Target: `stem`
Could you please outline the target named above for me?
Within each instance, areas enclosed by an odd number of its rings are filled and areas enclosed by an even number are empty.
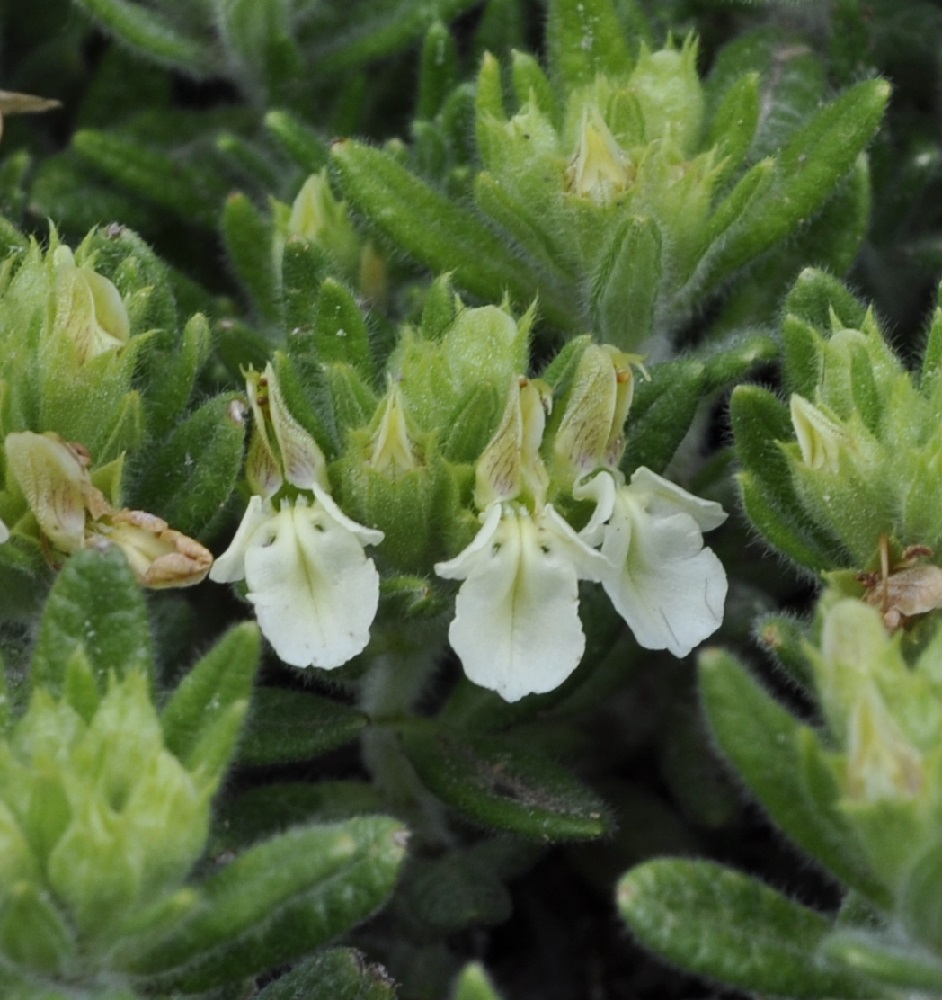
[[[378,654],[362,685],[359,707],[370,717],[371,723],[361,735],[361,751],[363,763],[395,812],[409,824],[414,836],[424,841],[448,843],[451,838],[441,806],[422,784],[401,748],[395,722],[410,716],[440,658],[444,643],[440,625],[422,629],[412,625],[407,639],[400,629],[389,636],[385,651]]]

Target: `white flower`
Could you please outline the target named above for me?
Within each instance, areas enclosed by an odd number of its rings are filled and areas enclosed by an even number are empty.
[[[296,667],[313,666],[329,669],[342,665],[365,648],[378,605],[379,577],[373,562],[364,554],[364,545],[382,542],[383,533],[364,527],[345,516],[327,492],[313,484],[314,503],[302,496],[293,502],[283,501],[276,512],[270,500],[254,495],[229,549],[215,562],[209,577],[220,584],[246,579],[249,600],[254,604],[258,623],[281,660]]]
[[[471,544],[452,560],[435,565],[438,576],[463,581],[456,599],[456,611],[448,636],[468,676],[475,683],[498,692],[506,701],[515,701],[528,694],[546,692],[558,687],[578,665],[586,643],[578,613],[578,579],[598,581],[607,566],[603,557],[583,541],[549,504],[533,515],[522,504],[494,502],[482,515],[483,525]]]
[[[719,526],[727,517],[718,504],[698,498],[643,467],[638,469],[627,486],[620,472],[602,472],[586,482],[577,483],[572,493],[576,499],[594,499],[598,507],[580,537],[588,544],[599,544],[606,566],[600,581],[619,614],[626,620],[641,647],[667,650],[680,658],[714,632],[722,622],[727,583],[723,566],[712,551],[703,547],[702,532]]]
[[[0,519],[0,544],[8,540],[10,536],[10,532],[6,525]]]

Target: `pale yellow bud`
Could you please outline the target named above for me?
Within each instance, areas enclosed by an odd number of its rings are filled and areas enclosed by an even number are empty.
[[[74,343],[79,361],[84,362],[96,356],[116,349],[128,342],[130,335],[130,321],[123,299],[113,283],[87,266],[77,266],[69,247],[58,246],[53,255],[57,270],[57,296],[55,330],[63,333]]]
[[[567,189],[580,196],[601,204],[610,202],[627,189],[631,179],[628,156],[620,147],[599,113],[593,106],[587,106],[583,113],[579,139],[576,151],[564,176]]]
[[[885,799],[910,799],[918,796],[924,784],[924,772],[921,754],[905,738],[887,709],[875,686],[868,684],[849,714],[847,753],[847,790],[849,798],[869,802]]]
[[[573,386],[554,441],[554,451],[558,459],[570,466],[570,471],[577,477],[603,465],[616,466],[624,443],[624,426],[634,393],[634,372],[632,366],[640,364],[640,357],[619,351],[610,345],[589,345],[582,354],[573,381]]]
[[[542,383],[517,376],[512,382],[507,404],[500,425],[481,455],[475,468],[475,503],[481,511],[494,503],[517,498],[525,490],[539,506],[544,502],[548,478],[539,450],[544,430],[549,398]]]
[[[248,394],[254,417],[253,438],[247,463],[247,473],[254,492],[264,497],[272,496],[280,487],[284,479],[300,489],[311,490],[315,484],[326,489],[326,462],[323,454],[313,438],[291,414],[284,400],[273,366],[269,363],[262,374],[251,371],[245,373]]]
[[[840,454],[847,442],[847,434],[837,422],[799,395],[793,394],[790,401],[791,417],[804,464],[812,469],[823,469],[834,473],[838,470]]]
[[[372,452],[367,464],[373,469],[393,477],[402,472],[408,471],[416,467],[417,463],[407,424],[403,398],[400,386],[396,381],[390,379],[386,398],[385,411],[378,430],[372,442]]]

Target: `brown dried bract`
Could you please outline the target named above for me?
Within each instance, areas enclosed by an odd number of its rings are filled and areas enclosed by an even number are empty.
[[[111,515],[108,519],[109,525],[108,540],[118,544],[125,553],[138,580],[142,585],[155,589],[195,585],[203,580],[211,567],[213,560],[211,553],[197,541],[170,527],[158,516],[143,511],[123,510]]]
[[[890,568],[888,539],[885,535],[880,538],[881,573],[860,573],[857,578],[867,589],[862,600],[881,611],[885,627],[891,632],[905,626],[913,617],[942,608],[942,568],[932,564],[917,564],[916,559],[930,557],[934,554],[928,547],[915,545],[904,550],[900,561]]]

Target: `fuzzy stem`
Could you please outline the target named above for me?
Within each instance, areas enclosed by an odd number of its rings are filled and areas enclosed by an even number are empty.
[[[361,738],[362,759],[376,784],[387,798],[392,810],[409,824],[414,836],[426,841],[449,842],[451,838],[440,804],[424,787],[401,748],[395,722],[409,718],[441,656],[445,641],[438,627],[411,632],[407,640],[400,632],[376,658],[362,685],[359,707],[372,719]]]

